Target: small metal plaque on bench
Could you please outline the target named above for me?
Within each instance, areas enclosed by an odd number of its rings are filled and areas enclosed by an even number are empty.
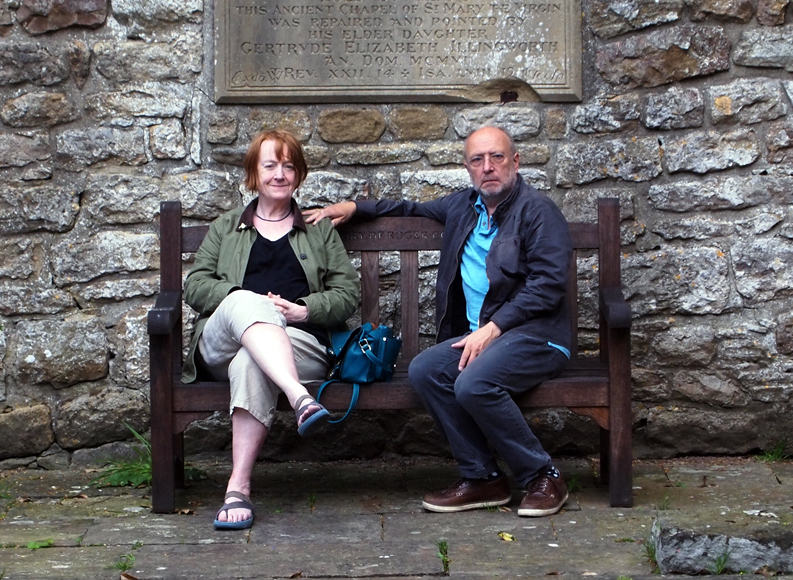
[[[443,101],[488,101],[496,91],[528,85],[542,100],[573,101],[581,100],[581,0],[482,0],[476,1],[386,0],[215,0],[215,101],[221,103]]]

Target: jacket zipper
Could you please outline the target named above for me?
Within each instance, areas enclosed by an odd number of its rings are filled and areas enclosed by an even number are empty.
[[[453,272],[455,273],[452,278],[449,285],[446,290],[445,295],[445,301],[442,316],[437,326],[435,339],[437,344],[440,334],[440,330],[447,316],[448,312],[449,294],[460,263],[460,252],[462,251],[465,242],[464,241],[455,255],[455,262]],[[467,238],[476,226],[476,219],[473,225],[468,231],[464,239],[468,239]],[[475,215],[477,216],[475,205],[469,203],[469,206]]]

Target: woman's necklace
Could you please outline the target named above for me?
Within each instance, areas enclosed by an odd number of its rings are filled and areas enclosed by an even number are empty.
[[[257,213],[255,212],[256,217],[266,222],[272,222],[270,223],[280,222],[284,220],[292,214],[292,207],[290,206],[289,212],[284,216],[282,218],[274,219],[268,219],[261,216]]]

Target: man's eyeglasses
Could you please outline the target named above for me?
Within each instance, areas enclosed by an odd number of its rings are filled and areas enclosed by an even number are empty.
[[[508,158],[505,154],[497,153],[491,154],[475,155],[467,160],[468,165],[474,168],[480,168],[485,164],[485,159],[489,159],[491,164],[495,166],[500,166],[507,162]]]

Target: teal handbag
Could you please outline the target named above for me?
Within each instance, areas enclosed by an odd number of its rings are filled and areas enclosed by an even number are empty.
[[[329,421],[334,424],[345,420],[357,403],[360,390],[360,385],[377,381],[390,381],[393,375],[394,366],[400,351],[402,340],[394,337],[391,328],[382,325],[375,329],[368,322],[351,331],[335,332],[331,335],[331,346],[328,350],[334,361],[326,381],[319,387],[316,400],[320,402],[321,394],[328,385],[337,382],[346,382],[354,384],[349,408],[341,419]]]

